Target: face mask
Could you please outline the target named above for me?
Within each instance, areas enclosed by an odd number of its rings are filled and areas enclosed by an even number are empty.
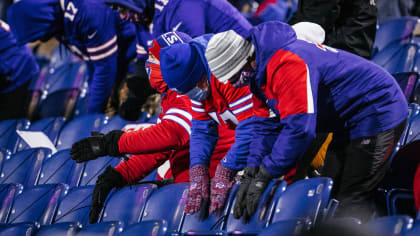
[[[256,74],[256,73],[254,70],[250,69],[244,69],[243,71],[242,69],[240,76],[238,80],[232,84],[234,87],[238,88],[243,87],[248,85],[251,79],[255,78]]]
[[[202,101],[208,96],[209,90],[210,89],[204,90],[203,90],[197,87],[195,87],[185,94],[187,96],[192,100],[197,101]]]

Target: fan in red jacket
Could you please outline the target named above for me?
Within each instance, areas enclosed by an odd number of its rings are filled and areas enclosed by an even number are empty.
[[[96,222],[105,200],[112,188],[117,187],[122,187],[146,176],[166,161],[170,160],[171,171],[175,182],[185,182],[189,180],[188,172],[189,164],[189,137],[191,130],[191,102],[187,96],[180,95],[168,89],[160,74],[158,61],[153,62],[153,60],[147,63],[149,78],[152,87],[162,94],[161,105],[161,112],[159,116],[160,121],[156,124],[146,128],[130,132],[124,132],[120,130],[114,130],[105,135],[86,138],[77,142],[72,146],[71,153],[72,158],[78,162],[83,162],[107,155],[112,156],[119,157],[125,154],[136,154],[131,157],[114,168],[110,166],[99,176],[93,193],[89,219],[90,223]],[[183,35],[179,37],[190,37],[187,35]]]

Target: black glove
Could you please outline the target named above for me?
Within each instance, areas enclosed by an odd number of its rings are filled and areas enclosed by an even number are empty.
[[[241,183],[238,190],[236,195],[236,199],[234,207],[234,217],[237,219],[241,218],[244,214],[245,221],[247,221],[248,217],[246,209],[246,202],[245,202],[248,189],[252,179],[253,179],[258,170],[258,167],[245,167],[243,176],[241,177],[240,181]]]
[[[92,194],[92,199],[89,216],[89,223],[93,224],[97,222],[104,203],[110,191],[115,187],[120,188],[125,185],[125,181],[119,172],[110,166],[108,166],[106,170],[98,177],[94,190]]]
[[[258,172],[253,179],[252,179],[247,191],[245,203],[248,215],[251,216],[253,215],[258,207],[258,206],[260,199],[272,178],[271,176],[263,166],[260,166]]]
[[[108,155],[118,157],[124,155],[119,152],[118,142],[121,136],[124,132],[120,130],[114,130],[105,135],[96,132],[96,133],[92,132],[93,136],[81,140],[73,144],[70,153],[72,159],[78,163],[87,161],[95,159],[102,156]]]

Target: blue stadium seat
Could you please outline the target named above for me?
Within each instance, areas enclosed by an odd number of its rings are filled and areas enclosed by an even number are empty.
[[[81,230],[82,226],[80,223],[76,222],[67,222],[63,223],[57,223],[50,225],[41,226],[39,230],[36,234],[36,236],[52,236],[50,235],[59,236],[67,236],[74,235]]]
[[[30,236],[35,235],[39,227],[39,224],[33,223],[20,223],[16,224],[0,225],[0,235],[3,236],[23,236],[21,235]]]
[[[55,185],[41,185],[27,188],[19,195],[15,199],[11,213],[7,223],[10,224],[28,222],[38,222],[42,225],[47,224],[51,224],[60,199],[66,194],[68,190],[68,186],[61,184]]]
[[[181,231],[182,233],[186,233],[186,235],[192,234],[193,235],[198,233],[202,233],[206,232],[210,233],[220,233],[219,231],[223,232],[226,227],[226,216],[230,217],[229,214],[236,195],[236,193],[239,187],[239,184],[235,184],[232,189],[230,193],[229,197],[226,201],[225,207],[222,211],[220,217],[215,213],[209,216],[205,219],[201,221],[197,218],[197,214],[189,215],[184,212],[184,218]]]
[[[100,132],[105,134],[113,130],[119,130],[123,129],[125,125],[130,124],[134,124],[139,122],[133,122],[122,119],[119,115],[116,115],[109,120],[107,124],[105,124],[103,128],[100,131]]]
[[[95,185],[97,179],[100,174],[102,174],[109,165],[113,167],[119,164],[122,160],[123,159],[107,156],[103,157],[102,157],[86,162],[81,179],[79,186],[91,185]]]
[[[418,71],[419,67],[420,60],[418,55],[419,45],[414,43],[405,43],[397,42],[391,44],[387,47],[381,51],[376,54],[372,59],[373,62],[385,68],[389,72],[393,74],[395,73],[408,72]]]
[[[58,223],[71,222],[78,222],[84,225],[88,224],[89,220],[89,212],[91,204],[92,195],[93,189],[94,191],[94,186],[85,186],[81,187],[72,188],[68,193],[61,201],[57,209],[57,213],[53,222],[54,224]]]
[[[22,185],[18,184],[0,184],[0,204],[1,202],[0,209],[0,223],[6,223],[11,211],[15,197],[20,194],[22,193],[23,187]]]
[[[67,123],[61,131],[56,145],[57,150],[61,150],[71,148],[72,144],[77,141],[84,138],[91,136],[91,131],[99,131],[106,122],[106,120],[109,118],[103,114],[94,114],[90,115],[87,115],[76,118],[71,121]]]
[[[83,82],[87,80],[87,70],[85,62],[69,62],[71,63],[66,63],[59,65],[50,66],[44,82],[41,89],[45,92],[47,97],[52,93],[59,90],[77,88],[82,88]]]
[[[269,236],[286,235],[290,235],[288,236],[294,235],[298,235],[305,230],[306,230],[306,227],[305,222],[299,219],[288,219],[290,220],[285,220],[277,222],[268,226],[268,228],[262,230],[258,235],[261,236]]]
[[[147,202],[140,222],[154,220],[165,220],[168,224],[168,232],[179,232],[181,227],[181,223],[184,210],[185,203],[188,191],[189,183],[180,183],[176,184],[173,184],[162,187],[154,192],[151,197]]]
[[[35,148],[33,149],[29,149],[13,154],[10,159],[4,160],[3,163],[0,175],[0,183],[4,184],[9,183],[19,183],[25,186],[33,186],[38,181],[43,160],[48,156],[51,155],[51,150],[46,148]]]
[[[80,182],[83,170],[86,164],[82,163],[76,163],[71,157],[69,153],[70,149],[67,149],[59,151],[50,157],[45,159],[42,166],[41,171],[40,177],[37,184],[48,184],[63,183],[67,184],[71,187],[78,186]]]
[[[75,105],[79,97],[80,91],[78,88],[73,88],[71,89],[66,89],[58,90],[54,92],[49,94],[48,97],[40,102],[35,111],[33,115],[33,120],[45,119],[45,118],[62,116],[71,121],[75,109]]]
[[[308,219],[312,222],[316,222],[317,218],[321,216],[323,210],[327,205],[333,184],[333,182],[330,178],[318,177],[298,181],[288,186],[285,192],[274,196],[272,209],[273,215],[269,223],[271,224],[279,221],[296,218]]]
[[[233,235],[250,234],[256,234],[264,228],[267,227],[269,221],[272,214],[271,210],[273,202],[270,200],[274,198],[274,194],[278,195],[285,191],[287,183],[286,182],[272,181],[269,185],[261,198],[256,212],[247,223],[244,223],[243,219],[235,219],[233,215],[233,208],[229,213],[226,230],[228,232],[232,232]],[[236,198],[232,204],[235,205]]]
[[[415,90],[418,85],[419,81],[419,74],[416,72],[404,72],[406,73],[401,73],[393,74],[394,77],[400,86],[406,98],[408,103],[412,103],[414,98],[414,94]]]
[[[57,142],[58,135],[66,120],[64,117],[50,117],[52,118],[48,118],[37,121],[31,124],[28,130],[26,131],[41,131],[50,139],[53,144]],[[19,151],[30,148],[25,142],[22,138],[18,138],[17,143],[17,150],[15,151]]]
[[[369,222],[366,226],[372,231],[373,235],[388,236],[398,236],[403,235],[411,229],[413,224],[413,220],[411,217],[402,215],[397,215],[395,216],[389,216],[378,218]]]
[[[404,144],[405,145],[416,140],[420,139],[420,113],[417,109],[414,113],[413,111],[409,120],[409,125],[408,130]]]
[[[395,188],[387,191],[386,198],[387,202],[387,207],[388,215],[410,215],[414,217],[416,216],[416,210],[414,200],[414,195],[412,189],[401,189]]]
[[[4,160],[9,159],[11,155],[11,152],[9,150],[2,148],[0,148],[0,168],[1,168],[3,161]]]
[[[418,19],[417,17],[404,17],[402,18],[394,19],[381,23],[376,33],[374,44],[373,54],[379,51],[381,51],[391,43],[394,42],[404,41],[408,41],[412,38],[413,34],[412,34],[415,27],[417,23]]]
[[[420,105],[412,103],[410,103],[408,109],[409,107],[409,114],[407,119],[407,123],[405,128],[397,144],[396,145],[394,152],[392,155],[393,157],[399,149],[407,143],[407,138],[410,126],[411,123],[414,118],[420,114]],[[390,165],[392,162],[391,160]]]
[[[16,130],[26,130],[30,127],[30,123],[28,120],[24,119],[16,119],[14,120],[9,120],[1,121],[0,124],[0,135],[1,133],[0,142],[0,147],[4,149],[6,149],[12,152],[14,152],[16,148],[16,144],[18,137],[18,133],[17,135]]]
[[[123,231],[125,225],[121,222],[120,221],[117,221],[113,222],[106,222],[88,225],[82,228],[83,229],[76,234],[79,236],[84,236],[103,235],[109,235],[107,236],[115,235]]]
[[[145,221],[135,224],[130,225],[123,230],[123,231],[118,234],[120,236],[144,235],[162,236],[166,236],[167,226],[167,222],[163,220],[158,220],[154,221]]]
[[[153,184],[143,184],[139,185],[135,185],[127,187],[114,191],[106,203],[105,208],[104,208],[101,221],[104,222],[117,221],[121,221],[127,224],[131,224],[139,222],[144,210],[147,201],[155,190],[157,189],[157,186]]]
[[[420,235],[420,222],[417,218],[416,222],[415,220],[413,226],[410,230],[406,231],[405,236],[416,236]]]

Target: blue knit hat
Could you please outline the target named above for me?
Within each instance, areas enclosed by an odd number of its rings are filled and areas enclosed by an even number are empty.
[[[170,89],[175,91],[181,94],[185,94],[196,86],[201,77],[206,73],[205,67],[200,57],[198,52],[195,48],[188,44],[184,43],[180,43],[167,47],[161,49],[160,54],[160,63],[162,76],[164,80],[167,84]]]

